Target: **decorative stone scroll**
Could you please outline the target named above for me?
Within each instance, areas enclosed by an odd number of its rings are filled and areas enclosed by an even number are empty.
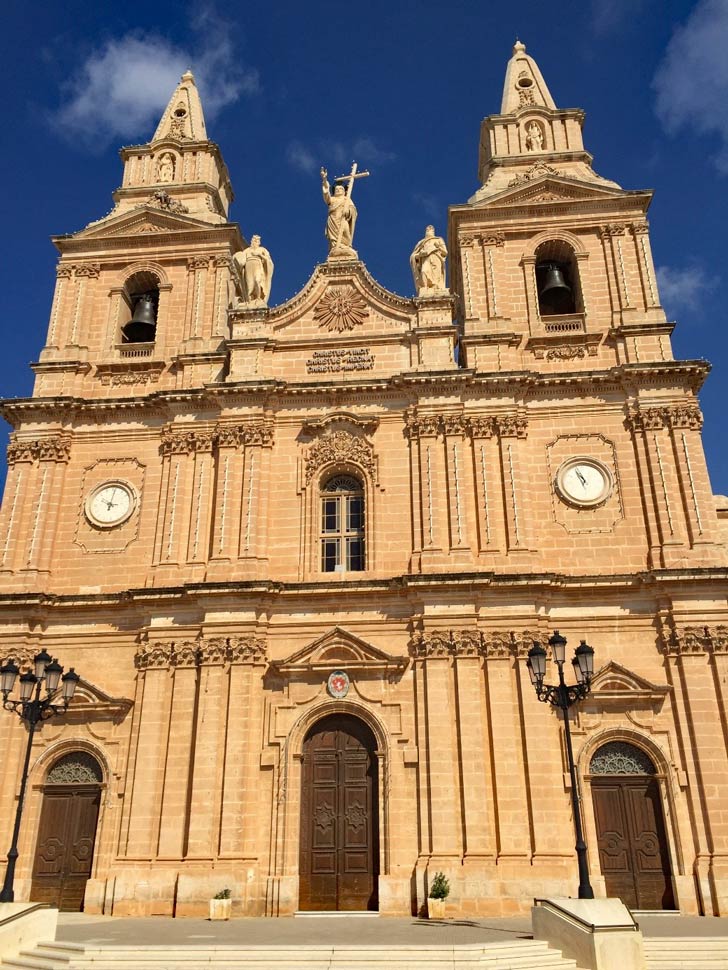
[[[31,462],[40,461],[48,461],[65,462],[70,459],[71,438],[64,436],[56,436],[34,439],[22,439],[13,434],[7,450],[8,465],[23,461]]]
[[[35,651],[30,648],[25,648],[19,647],[11,650],[1,655],[0,667],[12,661],[21,671],[26,668],[32,668]]]
[[[86,784],[100,784],[103,780],[103,773],[97,760],[90,754],[84,751],[75,751],[62,756],[51,768],[44,782],[48,785]]]
[[[549,175],[559,175],[558,171],[551,166],[543,162],[537,162],[525,172],[509,181],[508,188],[516,187],[527,183],[537,178]]]
[[[511,632],[486,633],[482,631],[472,629],[417,633],[409,642],[409,655],[415,659],[470,657],[482,657],[488,659],[505,659],[509,657],[519,658],[526,655],[528,649],[533,645],[534,635],[527,631],[519,633]]]
[[[159,642],[149,643],[146,639],[141,643],[135,657],[135,665],[138,670],[194,667],[202,665],[214,665],[256,663],[264,663],[267,658],[267,645],[265,639],[252,635],[245,636],[198,638],[194,640]]]
[[[335,464],[343,462],[352,462],[368,473],[372,480],[376,480],[376,460],[372,444],[364,438],[353,435],[343,430],[338,430],[327,433],[311,444],[305,462],[305,475],[307,485],[319,470],[329,464]]]

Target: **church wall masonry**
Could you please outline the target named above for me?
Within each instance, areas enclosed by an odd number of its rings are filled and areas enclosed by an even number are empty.
[[[582,140],[583,112],[557,108],[535,63],[517,43],[507,69],[501,112],[482,121],[478,189],[468,202],[450,207],[445,238],[429,226],[410,254],[416,297],[391,294],[370,276],[355,247],[359,170],[321,184],[328,249],[301,292],[280,306],[269,305],[275,254],[227,218],[233,191],[219,149],[208,140],[194,78],[184,75],[150,143],[123,149],[124,175],[110,214],[71,236],[58,237],[57,284],[32,398],[1,403],[11,430],[6,490],[0,512],[0,654],[26,665],[41,646],[78,669],[84,677],[68,717],[45,723],[35,739],[19,866],[18,898],[33,898],[38,832],[50,771],[62,755],[84,752],[100,764],[100,814],[83,908],[118,915],[206,916],[209,897],[229,886],[236,915],[286,915],[299,909],[310,838],[328,838],[335,824],[373,833],[366,867],[374,890],[365,904],[389,916],[421,912],[435,871],[450,878],[449,916],[525,913],[534,897],[575,893],[575,865],[562,723],[534,696],[524,663],[529,647],[559,629],[574,647],[584,637],[596,650],[598,670],[590,697],[571,713],[592,881],[599,895],[615,892],[602,832],[596,755],[612,743],[654,768],[650,804],[665,822],[660,864],[675,905],[685,913],[728,914],[728,856],[725,668],[728,654],[726,502],[712,493],[702,445],[698,393],[709,369],[703,361],[675,361],[648,242],[649,192],[628,192],[595,172]],[[322,801],[309,819],[304,784],[317,732],[330,716],[340,725],[362,722],[373,739],[369,803],[342,810]],[[23,730],[8,717],[0,726],[7,756],[0,767],[0,838],[8,839],[22,756]],[[320,907],[336,910],[338,896],[322,894]]]

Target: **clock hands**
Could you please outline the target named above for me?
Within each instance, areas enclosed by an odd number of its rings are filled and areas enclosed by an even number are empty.
[[[577,467],[575,469],[575,473],[582,485],[586,489],[587,487],[587,481],[581,470]]]

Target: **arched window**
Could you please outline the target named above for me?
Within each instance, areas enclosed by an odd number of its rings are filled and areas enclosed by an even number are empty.
[[[575,314],[582,311],[579,277],[573,250],[564,240],[554,239],[542,243],[536,251],[536,278],[540,316]]]
[[[336,475],[325,482],[321,491],[321,571],[329,572],[361,571],[365,569],[365,514],[363,485],[354,477],[347,475]]]
[[[654,764],[647,754],[641,749],[627,742],[621,741],[611,741],[601,746],[592,756],[590,764],[590,773],[597,775],[654,775],[656,771]]]
[[[156,326],[159,301],[159,280],[155,274],[149,271],[141,271],[131,276],[126,282],[122,294],[125,305],[125,318],[122,322],[121,333],[121,343],[153,343],[156,336]]]

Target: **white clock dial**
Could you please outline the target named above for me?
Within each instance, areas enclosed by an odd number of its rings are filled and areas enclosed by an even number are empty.
[[[108,528],[121,524],[129,518],[135,508],[136,496],[129,484],[119,481],[110,481],[96,487],[89,495],[86,502],[86,515],[93,524],[99,527]]]
[[[595,459],[589,458],[573,458],[563,463],[556,476],[556,486],[559,494],[567,501],[573,504],[584,506],[594,506],[604,502],[611,492],[613,486],[611,474],[605,465]]]

